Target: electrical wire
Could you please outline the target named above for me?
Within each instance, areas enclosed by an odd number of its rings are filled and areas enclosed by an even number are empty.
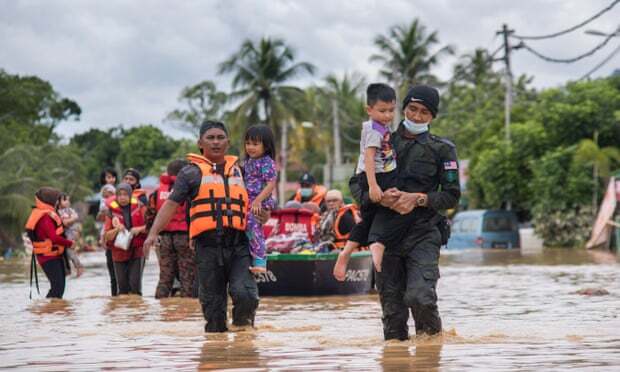
[[[609,5],[591,17],[580,23],[574,26],[562,31],[551,34],[538,36],[531,36],[511,35],[511,36],[521,40],[539,40],[557,37],[567,33],[571,32],[580,28],[586,25],[592,21],[598,18],[602,15],[610,10],[620,2],[620,0],[615,0]]]
[[[544,60],[549,62],[560,63],[573,63],[578,61],[584,58],[592,55],[599,50],[605,46],[613,37],[618,36],[614,33],[607,35],[604,41],[589,51],[576,57],[566,59],[562,59],[554,58],[546,56],[535,50],[523,42],[518,45],[536,56]]]
[[[608,56],[593,68],[583,76],[577,80],[583,80],[589,78],[591,74],[595,72],[604,65],[610,60],[617,54],[620,53],[620,45],[618,45],[618,47]]]

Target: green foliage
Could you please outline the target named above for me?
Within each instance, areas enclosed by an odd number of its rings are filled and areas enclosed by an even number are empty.
[[[261,122],[271,126],[279,143],[280,126],[291,123],[292,116],[289,103],[297,97],[303,94],[302,90],[294,86],[287,85],[289,81],[305,74],[314,74],[315,68],[312,64],[305,62],[295,62],[295,52],[281,39],[267,37],[255,42],[248,40],[244,41],[239,50],[219,65],[219,74],[233,74],[232,87],[234,91],[228,95],[230,100],[236,102],[236,108],[226,117],[232,128],[231,133],[243,133],[247,126]]]
[[[540,158],[531,163],[532,177],[530,184],[530,196],[533,212],[539,214],[555,210],[573,209],[582,205],[587,205],[591,194],[591,176],[586,167],[574,161],[575,147],[559,147],[549,151]]]
[[[410,24],[397,25],[390,28],[387,35],[380,35],[375,38],[374,43],[381,52],[371,56],[369,60],[382,63],[384,68],[379,72],[389,81],[395,83],[398,91],[402,95],[409,86],[421,83],[425,83],[437,85],[439,81],[436,76],[432,74],[431,70],[439,61],[442,56],[453,54],[453,47],[446,46],[433,50],[439,42],[438,36],[436,31],[429,33],[419,19],[415,18]]]
[[[85,240],[92,240],[88,237],[94,237],[95,241],[97,241],[99,237],[99,229],[96,223],[95,217],[88,214],[84,219],[82,223],[82,235]]]
[[[176,159],[185,159],[188,153],[199,153],[199,150],[197,146],[196,141],[188,140],[181,140],[176,142],[176,146],[174,150],[169,157],[165,158],[161,158],[154,161],[151,167],[148,171],[149,175],[157,176],[160,174],[165,172],[167,167],[168,163]]]
[[[107,167],[115,168],[121,151],[120,144],[123,130],[119,127],[104,131],[97,129],[92,129],[82,134],[78,134],[71,138],[70,143],[82,157],[87,177],[90,182],[91,187],[96,190],[100,187],[99,182],[99,177],[102,170]]]
[[[223,110],[228,98],[226,94],[218,90],[215,84],[211,81],[206,80],[195,85],[189,86],[183,89],[178,101],[185,103],[186,108],[182,109],[177,109],[168,114],[167,121],[171,122],[176,125],[189,130],[197,136],[201,125],[205,120],[221,120],[223,115]]]
[[[0,210],[0,239],[2,243],[15,246],[34,201],[34,194],[39,187],[46,186],[54,187],[71,195],[73,200],[79,200],[90,193],[90,188],[85,175],[82,159],[76,151],[69,146],[58,146],[50,144],[45,146],[22,145],[15,146],[0,155],[0,202],[4,206]]]
[[[146,174],[151,170],[156,160],[161,159],[169,159],[177,147],[177,142],[170,138],[164,135],[160,129],[151,125],[143,125],[126,130],[123,137],[120,141],[120,150],[119,159],[123,169],[133,167]]]
[[[535,232],[543,239],[546,246],[553,247],[583,247],[585,243],[588,239],[592,228],[592,222],[595,216],[594,210],[589,206],[577,206],[573,207],[555,207],[551,209],[534,213],[533,221],[535,228]]]
[[[54,129],[60,122],[71,119],[78,120],[82,110],[77,103],[69,99],[61,97],[58,93],[54,91],[50,83],[35,76],[28,76],[10,75],[0,68],[0,148],[4,150],[19,144],[35,144],[42,145],[57,138],[53,135]]]
[[[447,90],[443,95],[439,118],[433,122],[433,133],[449,137],[457,144],[460,157],[470,159],[467,197],[475,208],[494,208],[505,207],[509,201],[522,218],[533,216],[536,227],[547,245],[575,245],[583,241],[586,227],[591,226],[592,210],[598,204],[602,193],[598,193],[612,171],[620,166],[620,129],[618,114],[620,110],[620,79],[602,79],[585,82],[569,83],[565,86],[537,92],[529,88],[532,78],[522,76],[513,83],[514,89],[510,145],[505,141],[504,112],[504,88],[500,74],[492,70],[488,52],[477,49],[473,54],[464,55],[454,71],[454,76]]]

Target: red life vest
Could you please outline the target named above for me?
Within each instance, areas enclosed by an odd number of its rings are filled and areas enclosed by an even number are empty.
[[[50,239],[41,240],[36,236],[35,229],[38,222],[45,215],[50,215],[56,226],[56,234],[61,235],[64,231],[62,220],[55,210],[53,206],[47,204],[35,197],[35,207],[33,208],[25,226],[26,231],[33,245],[33,253],[37,255],[50,256],[57,256],[62,255],[65,249],[64,246],[58,245],[54,245]]]
[[[139,258],[144,257],[143,246],[146,236],[145,232],[132,237],[129,249],[125,250],[114,246],[114,240],[108,241],[107,246],[111,248],[113,261],[118,262],[123,262],[133,258]],[[131,221],[133,227],[139,227],[145,225],[144,214],[144,206],[134,197],[132,197],[130,202],[131,208]],[[122,208],[118,203],[114,197],[106,200],[107,203],[109,200],[108,208],[113,217],[119,218],[120,223],[124,225],[124,217],[122,212]],[[106,232],[112,229],[111,219],[106,222]]]
[[[173,232],[183,231],[188,232],[188,225],[186,215],[186,203],[184,202],[178,206],[171,220],[162,231]],[[170,176],[166,174],[162,174],[160,177],[160,183],[159,188],[156,192],[156,210],[159,211],[172,192],[172,187],[176,179],[176,176]]]

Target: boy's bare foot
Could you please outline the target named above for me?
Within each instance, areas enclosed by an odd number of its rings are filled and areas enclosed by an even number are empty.
[[[266,273],[266,267],[258,266],[251,266],[249,269],[252,273],[257,274],[262,273]]]
[[[82,267],[78,267],[76,270],[76,277],[80,277],[84,272],[84,268]]]

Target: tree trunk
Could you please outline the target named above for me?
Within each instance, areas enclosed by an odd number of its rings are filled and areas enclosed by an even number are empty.
[[[592,205],[592,209],[596,215],[598,208],[598,171],[598,162],[595,156],[593,163],[593,188]],[[598,130],[595,130],[593,137],[594,142],[598,149]]]
[[[341,143],[340,130],[339,109],[337,99],[332,98],[332,105],[333,127],[334,156],[333,160],[336,167],[340,167],[342,164],[342,156]]]

